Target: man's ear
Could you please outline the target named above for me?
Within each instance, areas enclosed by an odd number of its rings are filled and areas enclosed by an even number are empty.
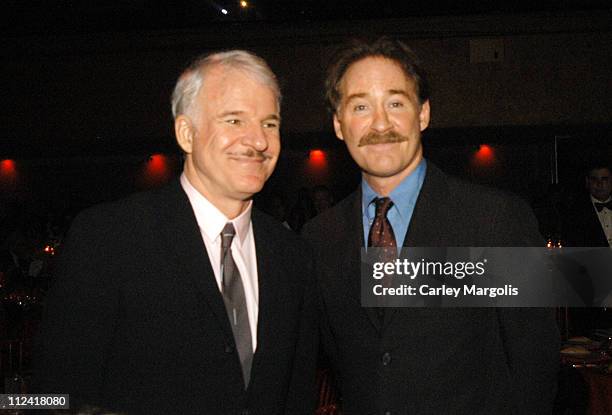
[[[191,120],[187,116],[183,115],[179,115],[176,119],[174,124],[175,130],[175,134],[177,142],[185,154],[191,154],[193,147],[193,143],[195,136],[195,129]]]
[[[342,132],[341,127],[341,123],[338,118],[337,112],[334,112],[333,119],[334,128],[337,138],[344,141],[343,133]]]
[[[420,131],[424,131],[428,126],[430,121],[430,104],[429,100],[426,100],[421,106],[421,107],[419,115]]]

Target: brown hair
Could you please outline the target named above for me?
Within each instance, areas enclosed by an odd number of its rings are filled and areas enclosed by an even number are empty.
[[[418,58],[410,48],[401,41],[384,36],[372,41],[360,39],[353,39],[339,49],[333,57],[328,68],[325,84],[325,97],[330,111],[334,114],[342,98],[339,88],[344,75],[350,66],[354,63],[368,57],[381,57],[389,59],[400,65],[408,78],[414,80],[418,101],[422,104],[428,100],[430,95],[430,89],[426,74]]]

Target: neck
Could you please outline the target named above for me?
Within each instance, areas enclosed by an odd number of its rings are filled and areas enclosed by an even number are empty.
[[[406,169],[395,175],[386,177],[375,176],[363,171],[363,178],[375,192],[379,195],[386,197],[407,177],[414,172],[423,158],[420,154]]]
[[[204,193],[205,197],[230,220],[234,219],[244,212],[248,208],[250,200],[240,201],[239,202],[233,201],[229,202],[226,200],[215,200]]]
[[[210,183],[208,183],[187,166],[185,166],[184,172],[190,184],[214,206],[230,220],[236,218],[248,208],[250,201],[250,197],[245,197],[244,199],[228,197],[220,192],[210,191],[215,187]]]

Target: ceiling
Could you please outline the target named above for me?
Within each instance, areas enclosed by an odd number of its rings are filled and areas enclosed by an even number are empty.
[[[457,16],[477,14],[559,13],[579,11],[612,10],[611,0],[519,0],[500,2],[477,2],[449,0],[395,1],[373,0],[249,0],[246,8],[240,8],[240,0],[185,0],[161,2],[142,0],[4,0],[7,4],[0,15],[0,43],[3,47],[0,72],[0,157],[37,157],[73,154],[141,154],[151,149],[176,151],[168,107],[168,98],[177,73],[193,54],[186,31],[203,32],[225,38],[230,33],[240,34],[232,45],[242,42],[262,27],[299,26],[307,29],[321,22],[328,27],[352,26],[351,21],[375,19],[378,28],[392,31],[403,25],[403,20],[385,20],[422,16]],[[266,48],[264,57],[274,60],[289,79],[286,97],[298,102],[310,96],[310,111],[302,113],[300,104],[285,112],[292,132],[307,134],[295,143],[314,142],[311,133],[318,137],[320,132],[301,127],[320,124],[317,117],[327,117],[316,91],[304,93],[301,85],[320,85],[319,72],[309,72],[319,61],[319,47],[304,46],[298,54],[291,38],[287,44]],[[579,49],[579,53],[599,56],[610,48],[604,45],[604,51],[596,53],[597,49]],[[119,38],[117,46],[101,47],[111,38]],[[201,37],[195,36],[192,42],[200,47]],[[299,25],[276,24],[285,22],[304,23]],[[588,78],[593,86],[600,80]],[[233,24],[253,21],[259,24]],[[173,47],[149,47],[160,44]],[[599,44],[595,35],[594,47]],[[555,60],[554,56],[543,59]]]
[[[611,9],[610,0],[547,0],[481,1],[430,0],[414,1],[336,0],[247,0],[246,7],[240,7],[241,0],[185,0],[154,2],[143,0],[37,0],[7,0],[2,14],[0,30],[5,37],[36,35],[134,31],[147,30],[170,30],[202,27],[211,22],[231,22],[249,20],[271,21],[352,20],[396,18],[431,15],[453,15],[490,13],[512,13]]]

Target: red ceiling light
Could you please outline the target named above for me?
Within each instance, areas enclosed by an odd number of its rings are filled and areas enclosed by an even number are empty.
[[[490,146],[486,144],[480,144],[478,151],[474,155],[474,160],[475,164],[482,166],[487,166],[493,164],[495,160],[495,153],[494,149]]]
[[[153,154],[147,160],[143,167],[141,178],[145,186],[149,187],[158,185],[167,182],[171,175],[171,170],[169,158],[162,154]]]
[[[9,159],[5,159],[0,162],[0,170],[2,173],[7,175],[16,173],[16,165],[14,160]]]
[[[5,159],[0,162],[0,188],[3,191],[10,191],[15,190],[18,184],[18,175],[16,163],[13,159]]]
[[[327,165],[327,157],[326,153],[322,150],[318,149],[315,149],[310,151],[309,155],[309,159],[308,161],[311,166],[316,167],[323,167]]]
[[[148,172],[154,175],[159,174],[163,174],[167,170],[168,164],[167,160],[165,155],[159,154],[154,154],[149,158],[148,165],[148,169],[147,167]]]

